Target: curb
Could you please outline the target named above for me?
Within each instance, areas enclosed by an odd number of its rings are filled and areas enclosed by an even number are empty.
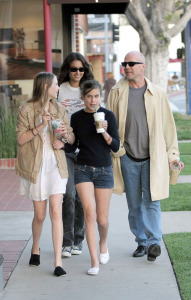
[[[0,159],[0,169],[14,169],[16,164],[16,158],[3,158],[5,159]]]

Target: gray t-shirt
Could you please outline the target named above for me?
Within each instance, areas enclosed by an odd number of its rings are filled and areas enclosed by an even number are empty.
[[[143,159],[143,160],[149,157],[149,135],[146,114],[144,99],[144,94],[146,90],[147,86],[145,85],[140,88],[135,88],[129,87],[128,111],[127,114],[125,132],[124,146],[126,150],[127,154],[134,158],[139,160]]]

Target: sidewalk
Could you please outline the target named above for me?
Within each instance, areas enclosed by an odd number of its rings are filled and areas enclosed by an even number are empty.
[[[50,220],[48,214],[44,225],[41,240],[41,265],[35,269],[28,266],[32,243],[31,234],[31,223],[33,214],[31,202],[30,200],[17,194],[19,182],[19,178],[15,176],[13,170],[0,170],[0,184],[1,188],[0,203],[0,254],[2,251],[5,260],[3,266],[5,284],[7,276],[9,278],[4,290],[0,295],[0,299],[9,300],[52,300],[56,299],[103,300],[119,300],[123,299],[134,300],[146,299],[149,300],[165,300],[169,299],[180,300],[180,295],[169,257],[163,242],[162,243],[162,255],[154,262],[148,262],[145,256],[141,258],[133,258],[132,253],[137,246],[128,225],[128,212],[125,195],[121,197],[113,194],[112,198],[109,218],[110,222],[108,245],[111,258],[108,264],[100,266],[100,272],[98,276],[89,276],[85,274],[90,266],[90,258],[86,241],[84,241],[84,246],[82,255],[69,258],[63,259],[63,266],[67,273],[66,277],[56,278],[53,274],[53,248],[51,238],[51,229]],[[169,212],[167,213],[162,213],[162,223],[163,233],[168,233],[186,231],[191,232],[191,212]],[[7,273],[6,269],[11,266],[12,270]],[[187,176],[188,182],[191,182],[191,177]]]
[[[180,89],[182,90],[178,90],[172,91],[168,93],[168,97],[170,105],[172,111],[177,113],[186,114],[186,90],[184,89]]]

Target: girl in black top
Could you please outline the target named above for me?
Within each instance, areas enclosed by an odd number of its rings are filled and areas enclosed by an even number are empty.
[[[100,107],[101,93],[101,85],[95,80],[88,80],[83,83],[80,89],[82,98],[85,104],[85,108],[73,114],[71,118],[71,128],[72,126],[76,138],[75,143],[79,150],[77,157],[77,163],[75,169],[75,180],[76,188],[81,199],[84,211],[85,219],[86,237],[91,257],[91,267],[88,271],[88,275],[97,275],[99,272],[99,263],[106,264],[109,260],[109,254],[107,246],[108,220],[108,216],[110,201],[114,184],[112,164],[110,151],[117,152],[119,148],[119,138],[117,124],[115,116],[112,112],[104,108]],[[97,133],[95,125],[94,116],[95,110],[97,107],[97,112],[105,112],[105,121],[103,121],[102,125],[106,132]],[[100,239],[99,243],[100,251],[100,258],[98,261],[97,250],[96,222],[97,220]]]

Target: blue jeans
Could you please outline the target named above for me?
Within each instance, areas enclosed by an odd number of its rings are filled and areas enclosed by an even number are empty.
[[[161,216],[160,201],[152,201],[150,191],[150,159],[140,162],[135,161],[130,158],[126,154],[121,157],[121,165],[122,173],[125,185],[125,189],[129,211],[129,215],[128,216],[130,229],[136,238],[135,240],[139,245],[148,246],[155,243],[160,245],[162,237],[161,222]]]
[[[63,242],[63,247],[76,245],[82,245],[82,242],[84,239],[85,228],[84,217],[83,209],[81,201],[75,188],[74,179],[74,169],[75,165],[76,157],[75,153],[66,153],[66,156],[69,176],[68,181],[66,188],[66,192],[63,197],[62,213],[64,233]]]

